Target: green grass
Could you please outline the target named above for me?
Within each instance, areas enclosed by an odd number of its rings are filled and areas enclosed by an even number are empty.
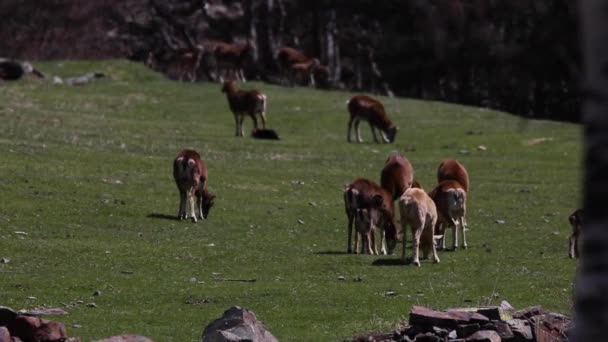
[[[81,87],[51,85],[50,81],[31,80],[0,84],[0,257],[11,261],[0,265],[0,304],[18,309],[40,306],[65,307],[69,316],[51,318],[66,323],[69,335],[88,341],[122,333],[139,333],[158,341],[197,341],[204,327],[233,304],[252,309],[280,341],[338,341],[366,331],[389,329],[407,317],[410,307],[419,304],[436,308],[495,303],[505,299],[517,307],[541,304],[550,310],[569,313],[575,263],[567,258],[568,216],[580,201],[581,129],[578,125],[541,121],[529,121],[506,114],[468,107],[412,100],[381,98],[393,120],[401,127],[395,144],[372,144],[368,125],[362,124],[364,144],[346,144],[346,101],[352,94],[299,88],[283,88],[252,82],[243,86],[261,88],[269,96],[268,122],[283,138],[278,142],[234,137],[234,122],[218,84],[188,84],[169,81],[137,64],[122,61],[41,63],[38,68],[52,75],[72,76],[91,71],[102,71],[110,76]],[[421,268],[402,265],[375,266],[374,262],[398,257],[346,255],[346,224],[342,196],[342,187],[360,175],[379,182],[379,173],[389,152],[406,150],[418,179],[430,191],[438,164],[443,158],[458,158],[469,170],[471,185],[468,207],[469,251],[440,252],[441,264],[424,261]],[[209,166],[209,187],[218,197],[207,221],[196,224],[161,217],[177,215],[178,197],[170,169],[176,152],[188,146],[199,151]],[[254,283],[216,281],[220,278],[256,278]],[[550,138],[542,143],[529,145],[529,139]],[[385,297],[387,291],[397,291],[397,296]],[[94,301],[96,308],[85,306]]]

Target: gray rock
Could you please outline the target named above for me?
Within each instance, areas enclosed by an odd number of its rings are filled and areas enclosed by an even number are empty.
[[[201,342],[243,342],[247,341],[256,342],[279,342],[270,332],[266,330],[262,322],[258,321],[256,316],[253,312],[243,308],[236,306],[225,311],[222,316],[209,324],[204,330],[201,338]]]
[[[522,341],[531,341],[534,339],[533,335],[532,330],[528,322],[523,320],[517,319],[508,320],[507,323],[511,329],[515,337]]]
[[[502,340],[498,333],[496,331],[488,330],[481,330],[466,339],[467,341],[484,342],[501,342]]]

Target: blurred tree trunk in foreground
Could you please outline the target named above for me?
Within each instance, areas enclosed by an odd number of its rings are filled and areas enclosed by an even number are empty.
[[[583,64],[585,69],[583,119],[585,130],[585,164],[584,201],[585,215],[582,236],[582,250],[575,290],[575,342],[608,341],[606,330],[608,323],[608,213],[605,202],[608,191],[608,44],[608,2],[601,0],[584,0],[580,3],[582,30]]]

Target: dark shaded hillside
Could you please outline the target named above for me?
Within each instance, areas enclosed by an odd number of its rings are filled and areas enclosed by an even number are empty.
[[[476,0],[386,0],[372,3],[364,0],[242,0],[122,0],[81,1],[69,0],[32,1],[7,0],[0,2],[0,14],[4,20],[0,28],[0,56],[34,59],[127,57],[144,62],[152,54],[158,62],[155,68],[173,78],[178,78],[183,51],[196,51],[204,54],[196,75],[199,80],[208,79],[215,63],[209,52],[214,41],[252,42],[255,48],[246,70],[248,77],[274,81],[277,71],[274,51],[282,45],[295,46],[320,59],[330,69],[328,86],[426,99],[440,100],[489,107],[531,117],[575,121],[579,119],[578,75],[579,67],[576,2],[565,0],[480,1]]]

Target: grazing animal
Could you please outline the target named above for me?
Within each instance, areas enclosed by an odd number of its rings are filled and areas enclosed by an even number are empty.
[[[197,46],[193,48],[184,48],[162,53],[156,53],[150,50],[144,64],[153,70],[170,75],[173,79],[176,77],[179,81],[183,81],[187,80],[191,82],[195,82],[197,77],[203,55],[203,46]]]
[[[305,69],[312,63],[316,64],[311,71],[311,84],[315,84],[314,75],[314,68],[319,65],[319,61],[317,59],[311,58],[306,55],[301,51],[290,47],[281,47],[278,51],[276,55],[279,70],[282,76],[281,82],[284,84],[287,83],[292,86],[295,84],[296,80],[294,77],[299,72],[295,70]],[[293,65],[298,65],[294,70]]]
[[[254,138],[261,139],[276,140],[280,140],[278,134],[275,130],[271,129],[265,129],[253,128],[251,136]]]
[[[441,249],[445,249],[445,229],[449,228],[453,229],[452,247],[455,251],[458,246],[458,231],[461,232],[464,250],[468,247],[466,239],[466,204],[467,194],[462,185],[458,182],[454,180],[444,180],[437,185],[429,194],[436,206],[439,217],[436,228],[436,233],[443,236],[441,239]]]
[[[437,253],[434,233],[434,229],[437,219],[437,210],[434,202],[423,190],[416,188],[408,188],[399,200],[400,206],[401,221],[403,228],[403,239],[402,237],[403,246],[401,259],[405,262],[406,225],[410,225],[413,238],[412,262],[420,268],[419,251],[422,247],[423,252],[423,256],[426,260],[430,251],[432,251],[434,263],[440,263]]]
[[[377,128],[381,131],[381,135],[385,143],[393,143],[398,130],[398,127],[393,124],[386,114],[384,107],[380,102],[366,95],[358,95],[351,98],[347,103],[347,107],[350,114],[350,119],[348,123],[347,141],[351,143],[351,131],[354,122],[357,138],[357,142],[362,142],[359,126],[361,120],[369,122],[373,136],[375,142],[379,142],[376,135],[375,128]]]
[[[583,221],[584,215],[584,209],[577,209],[568,217],[571,227],[572,225],[572,233],[569,239],[569,254],[568,252],[569,257],[573,259],[579,257],[579,236],[581,232],[584,220]]]
[[[380,176],[381,182],[381,186],[392,195],[393,201],[398,200],[406,190],[411,187],[414,181],[414,171],[412,165],[406,157],[400,154],[392,154],[386,160]]]
[[[437,178],[438,184],[445,180],[454,180],[460,183],[466,192],[469,193],[469,177],[468,173],[466,169],[458,160],[452,159],[446,159],[441,162],[438,168],[437,173]]]
[[[303,82],[307,81],[306,84],[315,87],[315,81],[314,72],[316,68],[320,66],[319,60],[315,58],[306,62],[292,64],[290,67],[292,86],[294,82]]]
[[[462,187],[467,195],[469,194],[469,186],[470,182],[468,173],[465,167],[458,160],[452,159],[447,159],[442,161],[438,167],[437,174],[437,183],[440,184],[446,180],[453,180],[459,183]],[[468,227],[466,219],[466,211],[463,217],[462,226],[463,232],[464,248],[467,248],[464,236],[466,227]],[[445,248],[445,234],[440,243],[442,248]],[[441,214],[440,216],[438,225],[444,226]],[[436,227],[442,231],[448,227]],[[455,232],[452,236],[456,236]]]
[[[184,149],[178,153],[173,163],[173,174],[180,196],[180,202],[178,214],[178,219],[185,219],[190,216],[195,224],[197,221],[197,213],[200,219],[204,219],[208,217],[209,212],[214,203],[215,195],[211,194],[207,188],[208,172],[205,164],[198,152],[188,149]],[[187,206],[190,206],[190,214],[188,214]],[[195,197],[196,199],[196,207],[195,204]]]
[[[391,254],[396,244],[397,238],[397,231],[391,204],[391,195],[376,183],[366,179],[359,178],[345,187],[344,196],[345,209],[348,221],[347,226],[348,239],[347,242],[347,252],[352,253],[352,236],[353,224],[357,218],[357,214],[366,214],[357,211],[361,209],[367,209],[371,211],[370,216],[379,215],[378,219],[371,217],[368,222],[382,227],[382,254]],[[358,238],[355,238],[355,253],[357,252]],[[373,230],[368,224],[367,232]],[[376,250],[374,245],[374,252]]]
[[[216,60],[216,70],[217,74],[220,78],[220,82],[223,82],[224,78],[233,77],[242,82],[246,82],[243,68],[247,59],[253,50],[251,43],[249,41],[245,44],[232,44],[221,42],[216,43],[213,53]],[[233,75],[229,76],[231,72]],[[223,71],[223,77],[221,71]]]
[[[224,82],[222,90],[226,94],[230,109],[234,115],[236,130],[236,136],[244,136],[244,121],[245,115],[249,115],[253,121],[254,125],[254,128],[258,128],[257,114],[259,115],[262,121],[262,127],[266,128],[266,117],[265,115],[267,103],[267,97],[261,92],[257,90],[241,90],[237,89],[235,82],[230,80]]]

